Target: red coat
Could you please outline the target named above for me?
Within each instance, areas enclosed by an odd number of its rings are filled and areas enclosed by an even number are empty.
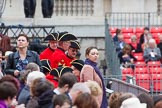
[[[50,81],[54,86],[54,88],[57,88],[58,86],[58,81],[54,80],[54,76],[53,76],[49,74],[47,74],[46,77],[46,79]]]
[[[40,60],[45,59],[46,59],[50,60],[51,56],[55,50],[53,50],[48,47],[49,48],[47,48],[42,52],[41,52],[40,56]]]
[[[72,61],[76,60],[76,58],[72,58],[67,55],[66,56],[66,62],[65,60],[66,64],[65,62],[66,66],[72,67],[70,66],[72,66],[71,63]]]
[[[52,68],[56,68],[60,65],[68,66],[67,65],[66,63],[67,59],[66,55],[63,49],[59,48],[58,47],[52,55],[50,59],[51,66]]]

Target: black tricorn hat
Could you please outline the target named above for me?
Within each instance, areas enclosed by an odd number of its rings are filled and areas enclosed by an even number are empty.
[[[41,62],[43,70],[44,75],[45,74],[48,73],[52,70],[50,65],[50,61],[47,59],[42,59]]]
[[[57,41],[57,38],[59,34],[56,32],[57,33],[52,33],[45,37],[44,41],[51,40]]]
[[[73,48],[80,49],[80,45],[78,41],[71,41],[71,43],[70,47]]]
[[[84,65],[84,61],[82,60],[75,60],[71,62],[71,66],[72,65],[80,71],[81,71]]]
[[[70,72],[71,74],[73,70],[69,67],[65,66],[60,66],[57,68],[55,68],[51,70],[50,75],[52,75],[58,78],[59,78],[64,74]]]
[[[67,32],[60,32],[58,37],[57,40],[60,41],[66,41],[77,40],[77,36],[76,38],[74,35]]]

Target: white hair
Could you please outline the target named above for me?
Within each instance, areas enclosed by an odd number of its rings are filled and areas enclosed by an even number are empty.
[[[45,76],[42,72],[38,71],[34,71],[30,73],[29,73],[27,77],[27,85],[30,86],[33,81],[38,78],[45,78]]]
[[[88,86],[84,83],[79,82],[79,83],[74,84],[71,90],[73,92],[78,91],[78,90],[82,92],[83,93],[91,93],[91,92]]]

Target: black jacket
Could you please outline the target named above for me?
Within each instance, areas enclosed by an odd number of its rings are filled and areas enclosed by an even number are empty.
[[[5,70],[3,71],[7,74],[9,74],[14,76],[14,72],[16,69],[16,65],[20,57],[19,54],[18,50],[17,52],[15,52],[9,55],[7,62],[7,65]],[[36,52],[28,50],[27,51],[26,59],[28,60],[28,63],[33,62],[37,64],[40,68],[41,72],[42,70],[42,66],[40,61],[39,56]]]

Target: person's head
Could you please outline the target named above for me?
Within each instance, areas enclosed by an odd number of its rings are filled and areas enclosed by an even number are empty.
[[[37,97],[48,91],[52,91],[54,88],[53,84],[48,81],[47,79],[43,78],[38,78],[34,80],[31,85],[30,89],[31,91],[31,95]]]
[[[153,108],[162,108],[162,100],[159,101],[155,104]]]
[[[53,40],[49,40],[49,47],[54,50],[57,48],[57,41]]]
[[[72,87],[77,81],[77,79],[75,75],[71,73],[66,73],[62,75],[59,80],[58,85],[59,88],[63,89],[64,93],[69,92],[69,91]]]
[[[150,39],[149,42],[149,48],[153,49],[156,48],[157,44],[156,46],[156,41],[154,39]]]
[[[30,72],[36,71],[40,71],[40,69],[38,65],[36,63],[32,62],[30,63],[28,63],[25,69],[25,72],[22,74],[20,74],[20,78],[21,76],[20,80],[25,83],[26,83],[27,77]]]
[[[75,100],[77,96],[78,96],[83,93],[91,93],[91,92],[87,85],[83,83],[79,82],[81,83],[75,83],[71,89],[70,92],[71,97],[72,95],[72,102],[74,103]]]
[[[122,33],[121,29],[116,29],[116,35],[118,36],[119,34],[123,34]]]
[[[10,75],[6,75],[1,78],[3,79],[0,79],[0,83],[3,82],[7,81],[13,83],[17,89],[18,91],[20,88],[20,84],[18,80],[14,77]]]
[[[1,82],[0,83],[0,100],[3,100],[8,104],[6,105],[10,105],[13,99],[14,99],[18,92],[18,90],[15,85],[11,82],[5,81]]]
[[[89,88],[91,91],[91,95],[95,97],[100,96],[98,95],[102,94],[102,90],[98,83],[94,81],[88,80],[90,81],[85,82],[85,83]]]
[[[17,38],[17,47],[20,48],[27,48],[29,44],[29,39],[27,35],[23,34],[19,34]]]
[[[131,38],[131,43],[137,43],[137,39],[136,35],[132,35]]]
[[[87,93],[83,93],[79,95],[76,99],[74,103],[74,107],[75,106],[78,108],[99,108],[99,107],[96,100],[91,94]]]
[[[99,57],[99,53],[97,48],[95,47],[88,47],[86,50],[85,54],[86,58],[87,58],[91,61],[93,62],[97,62],[97,61]]]
[[[59,41],[58,44],[58,46],[66,51],[67,51],[70,45],[71,45],[70,41]]]
[[[68,50],[68,49],[71,44],[70,40],[71,41],[73,40],[77,40],[77,39],[74,35],[67,32],[60,32],[57,39],[58,41],[58,46],[66,51]]]
[[[120,108],[148,108],[145,106],[148,106],[144,103],[140,103],[139,99],[135,97],[131,97],[133,98],[129,98],[123,101]]]
[[[73,73],[76,77],[80,77],[80,73],[83,67],[84,63],[84,61],[82,60],[74,60],[73,62],[72,60],[71,66],[72,64],[71,68],[73,69]]]
[[[143,93],[137,96],[141,103],[146,103],[147,104],[147,108],[153,108],[154,104],[153,100],[151,96],[145,93]]]
[[[53,100],[52,98],[53,108],[70,108],[71,104],[71,103],[68,97],[66,96],[68,95],[62,94],[58,95],[54,95]]]
[[[109,108],[119,108],[120,106],[116,103],[119,103],[119,97],[123,94],[119,92],[114,92],[114,93],[110,95],[109,100]]]
[[[123,41],[124,39],[123,35],[121,33],[120,35],[119,33],[118,38],[119,41]]]
[[[117,104],[119,105],[117,106],[121,106],[124,100],[125,101],[127,99],[132,98],[136,98],[136,96],[134,94],[130,93],[122,93],[120,97],[119,96],[119,100]]]
[[[77,41],[71,41],[71,44],[68,49],[68,56],[72,58],[76,58],[78,51],[80,48],[79,42]]]
[[[130,54],[131,52],[131,46],[128,44],[126,44],[122,50],[124,54]]]
[[[52,33],[46,36],[44,40],[44,41],[48,41],[48,44],[51,49],[55,50],[57,47],[57,41],[58,33],[56,32],[54,33]]]
[[[149,34],[149,28],[147,27],[144,28],[144,33],[145,35]]]
[[[31,86],[32,82],[36,79],[41,78],[45,78],[45,75],[41,72],[37,71],[34,71],[30,72],[27,76],[27,85],[30,86]]]

